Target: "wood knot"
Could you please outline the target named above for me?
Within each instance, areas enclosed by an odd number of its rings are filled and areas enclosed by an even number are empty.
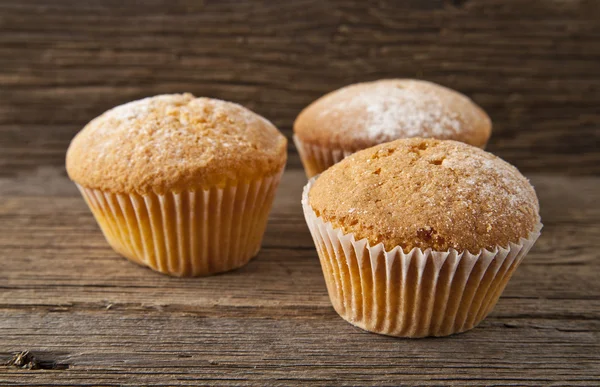
[[[51,360],[41,360],[32,354],[29,350],[26,350],[21,352],[14,355],[6,364],[7,366],[11,366],[16,368],[34,370],[65,370],[69,368],[69,364],[64,364]]]
[[[15,367],[15,368],[30,369],[32,370],[39,369],[39,364],[37,360],[33,354],[30,351],[26,350],[16,354],[8,361],[7,365]]]

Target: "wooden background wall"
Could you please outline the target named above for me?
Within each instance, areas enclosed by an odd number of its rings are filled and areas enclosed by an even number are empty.
[[[488,149],[518,166],[524,173],[600,174],[600,43],[600,6],[597,1],[559,0],[350,1],[297,0],[293,1],[203,1],[5,0],[0,2],[0,173],[4,176],[41,167],[62,165],[69,140],[86,122],[116,104],[156,94],[188,91],[195,94],[236,101],[269,118],[289,136],[295,115],[308,103],[328,91],[350,83],[387,77],[418,77],[443,84],[466,93],[488,111],[496,127]],[[291,145],[290,169],[300,164]]]

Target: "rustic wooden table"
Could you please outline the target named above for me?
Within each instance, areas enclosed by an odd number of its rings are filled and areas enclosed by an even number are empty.
[[[600,8],[592,1],[555,2],[522,0],[365,2],[361,1],[228,2],[156,1],[143,2],[58,0],[52,1],[0,1],[0,363],[7,363],[17,353],[28,350],[35,359],[37,370],[0,364],[0,385],[512,385],[600,385],[600,176],[600,76]],[[71,137],[90,119],[118,103],[158,93],[186,91],[240,102],[273,120],[289,137],[293,118],[304,105],[325,92],[351,82],[393,76],[420,77],[446,84],[472,96],[495,120],[494,136],[488,149],[518,166],[531,180],[540,196],[543,234],[512,279],[493,313],[477,328],[464,334],[438,339],[403,340],[370,334],[348,325],[332,311],[316,253],[301,213],[300,194],[305,180],[293,147],[260,254],[246,268],[209,278],[179,279],[161,275],[127,261],[109,249],[85,204],[63,170],[64,153]]]

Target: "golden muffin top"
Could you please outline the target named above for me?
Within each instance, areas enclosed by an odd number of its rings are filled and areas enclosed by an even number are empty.
[[[448,251],[451,247],[460,252],[466,250],[477,254],[482,248],[492,249],[497,246],[507,247],[510,241],[516,243],[534,230],[540,221],[537,196],[529,182],[516,168],[499,158],[478,148],[450,140],[412,138],[398,140],[357,152],[328,169],[317,178],[309,192],[309,204],[317,215],[345,233],[353,233],[357,240],[366,238],[372,246],[382,242],[388,251],[399,245],[407,253],[414,248]]]
[[[171,191],[202,189],[258,179],[276,173],[284,166],[287,156],[287,140],[268,120],[235,103],[207,98],[197,98],[190,94],[157,95],[113,108],[90,122],[73,139],[67,152],[66,165],[70,179],[83,186],[118,193],[136,192],[142,194],[153,192],[160,194]]]
[[[317,145],[354,151],[401,138],[418,137],[456,140],[484,148],[491,134],[491,121],[485,112],[466,96],[450,89],[427,81],[404,79],[387,79],[373,82],[360,83],[347,86],[323,96],[304,109],[297,118],[294,124],[294,132],[299,139]]]

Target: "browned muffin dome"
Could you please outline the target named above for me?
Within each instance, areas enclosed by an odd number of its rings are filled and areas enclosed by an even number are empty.
[[[136,192],[140,194],[208,188],[238,182],[246,182],[278,173],[286,162],[286,139],[268,120],[237,104],[209,98],[197,98],[190,94],[157,95],[113,108],[90,122],[73,140],[67,153],[67,168],[70,178],[82,186],[117,193]]]
[[[341,149],[352,152],[382,143],[401,138],[420,137],[456,140],[480,147],[484,147],[488,140],[491,132],[491,121],[485,112],[466,96],[450,89],[427,81],[404,79],[388,79],[372,82],[359,83],[347,86],[323,96],[304,109],[297,118],[294,124],[295,135],[304,142],[318,146]]]
[[[399,140],[373,147],[353,154],[320,175],[309,192],[309,203],[319,217],[345,232],[354,234],[357,239],[367,238],[371,246],[382,242],[388,251],[398,245],[406,252],[416,248],[445,251],[451,248],[476,253],[485,248],[492,249],[497,246],[505,246],[529,235],[540,221],[538,201],[534,190],[528,181],[516,168],[497,157],[478,148],[455,141],[413,138]]]

